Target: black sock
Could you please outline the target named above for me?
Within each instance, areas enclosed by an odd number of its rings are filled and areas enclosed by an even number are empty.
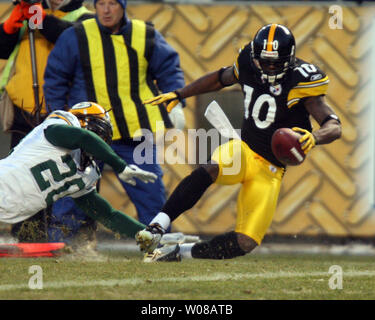
[[[171,221],[175,220],[178,216],[195,205],[202,196],[207,189],[213,182],[213,181],[209,173],[202,167],[200,167],[192,172],[189,176],[185,177],[179,184],[173,192],[165,204],[161,211],[165,213],[170,217]]]
[[[237,233],[233,231],[215,237],[209,241],[198,243],[193,246],[191,252],[193,258],[206,259],[229,259],[234,258],[238,256],[242,256],[246,254],[246,252],[240,248],[237,238]]]

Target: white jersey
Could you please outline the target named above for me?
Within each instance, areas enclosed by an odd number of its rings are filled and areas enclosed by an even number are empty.
[[[81,128],[79,121],[73,114],[63,111],[57,111],[52,113],[43,123],[36,127],[18,144],[7,158],[0,160],[0,221],[13,224],[25,220],[64,196],[79,197],[94,190],[97,182],[100,177],[100,173],[96,165],[90,165],[83,171],[79,170],[81,153],[80,149],[70,150],[52,145],[45,137],[44,130],[52,124],[67,124]]]

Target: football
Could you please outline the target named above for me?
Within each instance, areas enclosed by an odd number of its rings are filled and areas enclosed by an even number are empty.
[[[296,166],[301,164],[305,160],[306,156],[303,150],[302,150],[300,142],[298,141],[301,137],[301,135],[289,128],[280,128],[273,133],[271,145],[272,147],[272,151],[276,158],[282,163],[286,165]]]

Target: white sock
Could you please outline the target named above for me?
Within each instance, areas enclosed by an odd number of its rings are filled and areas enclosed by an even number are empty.
[[[194,243],[189,243],[185,244],[181,244],[180,247],[180,254],[182,258],[192,258],[191,251],[192,247],[196,244]]]
[[[151,224],[156,223],[160,225],[164,230],[167,230],[170,225],[171,220],[170,219],[168,215],[162,212],[159,212],[153,219],[150,223]]]

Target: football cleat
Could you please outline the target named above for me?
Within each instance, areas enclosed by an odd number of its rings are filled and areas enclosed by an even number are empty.
[[[153,262],[180,262],[181,260],[180,250],[180,246],[177,244],[173,246],[164,246],[160,248],[155,249],[152,253],[149,253],[144,256],[143,262],[148,262],[146,263]]]
[[[135,237],[136,242],[139,246],[141,251],[143,252],[152,253],[158,246],[162,237],[162,236],[165,232],[164,230],[160,225],[156,224],[151,224],[153,225],[150,225],[146,228],[138,232],[137,233]]]

